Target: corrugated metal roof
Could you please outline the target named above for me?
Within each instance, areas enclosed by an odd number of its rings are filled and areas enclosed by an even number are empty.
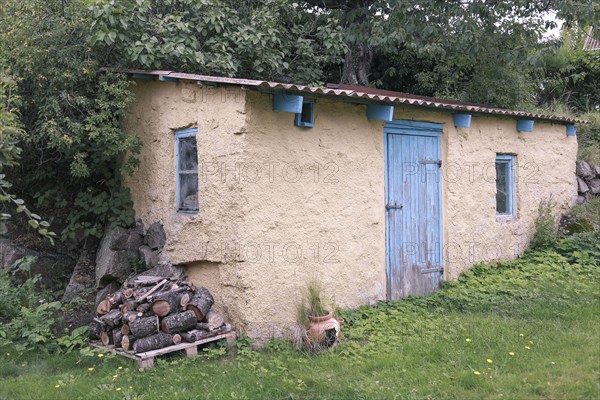
[[[379,102],[447,110],[474,113],[479,113],[562,122],[567,123],[586,123],[587,121],[572,118],[504,109],[470,103],[414,95],[398,92],[380,90],[371,88],[345,85],[331,84],[326,87],[317,87],[294,84],[282,83],[254,80],[181,73],[169,71],[123,69],[105,68],[105,71],[125,73],[131,75],[138,75],[155,76],[162,79],[181,79],[209,83],[242,86],[259,90],[275,91],[279,90],[345,98],[373,102]]]
[[[591,51],[600,50],[600,40],[594,39],[593,34],[593,30],[594,29],[590,28],[586,36],[585,41],[583,46],[583,50]]]

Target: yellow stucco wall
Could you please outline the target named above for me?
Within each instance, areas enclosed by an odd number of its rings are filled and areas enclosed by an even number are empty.
[[[125,126],[144,140],[139,171],[125,181],[131,190],[137,216],[147,224],[161,220],[168,236],[162,257],[187,266],[188,275],[196,284],[206,286],[215,294],[216,306],[241,330],[256,338],[284,335],[295,320],[295,310],[302,288],[311,277],[319,276],[327,297],[341,307],[352,307],[386,299],[383,122],[366,119],[366,106],[319,98],[315,106],[315,127],[311,129],[294,127],[293,114],[272,111],[271,95],[236,88],[208,88],[189,83],[138,82],[134,87],[137,99]],[[396,107],[395,118],[443,123],[442,149],[445,279],[453,279],[475,262],[513,257],[523,251],[531,235],[539,201],[552,193],[558,212],[566,210],[576,197],[575,174],[576,138],[567,138],[564,125],[536,122],[534,133],[517,133],[515,119],[475,115],[470,129],[454,128],[451,113]],[[198,127],[200,214],[193,216],[175,213],[175,129],[190,126]],[[495,210],[495,153],[517,154],[517,220],[498,221]]]

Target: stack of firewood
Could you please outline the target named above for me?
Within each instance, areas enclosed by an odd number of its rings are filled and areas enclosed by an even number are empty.
[[[125,282],[122,288],[108,296],[97,305],[97,315],[89,325],[90,340],[100,340],[104,346],[112,346],[136,353],[140,353],[158,349],[183,342],[193,342],[232,330],[220,315],[210,310],[214,300],[210,292],[204,287],[197,288],[191,283],[184,280],[151,276],[139,276]]]

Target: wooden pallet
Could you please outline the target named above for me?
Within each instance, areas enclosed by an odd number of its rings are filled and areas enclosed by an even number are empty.
[[[154,364],[155,357],[179,351],[183,351],[188,358],[198,354],[198,346],[223,339],[225,339],[230,346],[236,339],[236,333],[233,331],[221,334],[191,343],[181,343],[155,350],[142,353],[135,353],[111,346],[105,346],[98,342],[91,343],[92,346],[119,355],[138,361],[139,368],[144,369],[151,368]]]

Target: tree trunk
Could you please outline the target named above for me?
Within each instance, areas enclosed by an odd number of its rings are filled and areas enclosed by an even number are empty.
[[[130,300],[132,301],[128,301],[122,304],[121,308],[121,312],[125,313],[127,312],[136,310],[138,304],[136,301]]]
[[[150,317],[144,318],[139,318],[129,323],[130,332],[133,337],[137,339],[141,338],[158,333],[159,329],[159,320],[157,316]]]
[[[123,312],[123,317],[122,319],[123,323],[129,323],[133,321],[138,318],[142,317],[143,314],[141,312],[135,311],[128,311],[124,313]]]
[[[368,86],[369,82],[370,68],[373,57],[373,50],[365,43],[349,43],[348,46],[349,47],[345,57],[341,82],[346,84],[364,86]]]
[[[207,314],[214,303],[214,298],[206,288],[200,286],[192,298],[186,308],[194,312],[196,316],[197,321],[202,321]]]
[[[121,312],[115,309],[116,310],[111,310],[110,312],[105,315],[101,317],[101,320],[110,327],[114,327],[121,324],[120,323],[123,316]]]
[[[175,333],[187,330],[195,326],[197,322],[195,313],[190,310],[184,312],[170,315],[164,318],[161,322],[161,327],[162,331],[169,333]]]
[[[213,311],[210,311],[206,316],[203,322],[206,322],[208,326],[208,330],[211,331],[222,326],[225,322],[223,317],[218,313]]]
[[[96,320],[91,321],[88,326],[89,328],[89,336],[90,340],[99,340],[101,334],[104,330],[104,324]]]
[[[160,317],[164,317],[171,313],[176,313],[181,310],[180,299],[182,295],[179,291],[170,291],[168,292],[162,293],[154,298],[151,306],[152,312]]]
[[[112,331],[113,343],[116,347],[120,347],[122,346],[121,342],[122,342],[123,335],[120,329],[115,329]]]
[[[113,337],[112,334],[112,330],[107,330],[109,331],[105,331],[101,332],[100,336],[100,340],[103,345],[106,346],[112,344]]]
[[[131,350],[132,344],[133,346],[133,341],[131,337],[128,335],[123,335],[122,339],[121,340],[121,346],[123,349],[123,350],[127,351]]]
[[[140,353],[162,348],[169,346],[173,344],[173,339],[171,334],[160,332],[154,335],[138,339],[133,345],[133,349],[135,353]]]
[[[106,314],[110,311],[111,307],[111,305],[108,299],[106,299],[101,301],[100,301],[97,306],[96,311],[97,314],[102,315]]]
[[[173,342],[173,344],[178,344],[182,342],[182,338],[179,334],[175,334],[172,336]]]

